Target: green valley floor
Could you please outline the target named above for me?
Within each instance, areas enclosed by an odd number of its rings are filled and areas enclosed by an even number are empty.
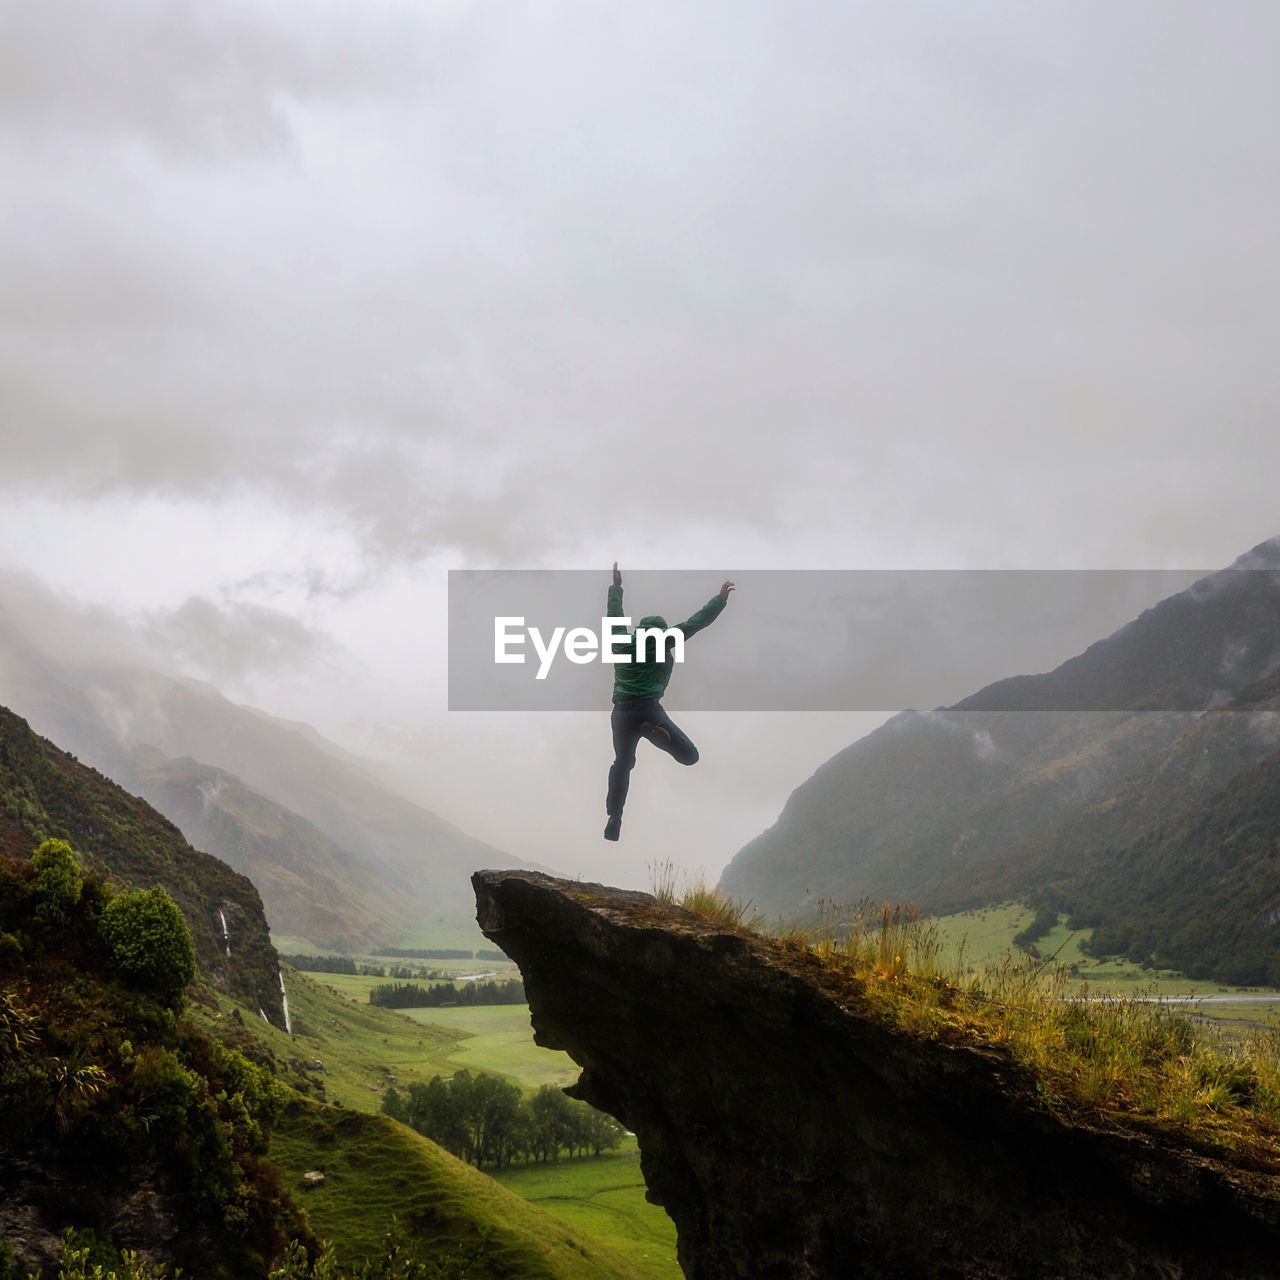
[[[235,1029],[265,1043],[287,1067],[286,1079],[356,1114],[343,1118],[316,1108],[293,1108],[273,1139],[272,1153],[297,1187],[308,1168],[324,1168],[325,1186],[297,1193],[315,1228],[356,1255],[378,1244],[393,1212],[414,1227],[414,1238],[451,1241],[463,1249],[471,1237],[455,1231],[452,1218],[436,1230],[427,1206],[465,1199],[472,1219],[498,1222],[511,1210],[489,1204],[485,1188],[505,1198],[510,1191],[530,1206],[534,1224],[520,1222],[522,1237],[540,1239],[536,1223],[546,1217],[563,1227],[552,1272],[529,1269],[527,1275],[555,1274],[569,1280],[635,1276],[639,1280],[680,1280],[674,1226],[662,1209],[647,1202],[634,1137],[615,1153],[491,1172],[473,1170],[379,1112],[383,1091],[465,1069],[505,1075],[526,1089],[571,1083],[578,1071],[568,1055],[536,1046],[526,1005],[476,1006],[390,1010],[368,1005],[368,990],[385,978],[285,970],[294,1034],[290,1036],[241,1010]],[[205,1021],[226,1029],[237,1007],[220,997],[217,1010],[204,1010]]]

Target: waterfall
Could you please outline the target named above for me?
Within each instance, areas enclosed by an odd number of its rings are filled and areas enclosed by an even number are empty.
[[[260,1016],[263,1020],[266,1023],[270,1026],[270,1021],[266,1014],[264,1010],[260,1006],[259,1011]]]
[[[229,943],[229,933],[226,918],[222,909],[218,909],[218,914],[220,918],[223,933],[225,953],[229,959],[231,955],[231,951]]]
[[[287,1034],[292,1035],[291,1021],[290,1017],[289,1008],[283,973],[279,972],[279,978],[284,1021],[284,1028]]]

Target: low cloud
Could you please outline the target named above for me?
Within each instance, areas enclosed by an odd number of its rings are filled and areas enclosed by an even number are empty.
[[[175,610],[155,615],[141,625],[142,639],[156,653],[168,653],[180,671],[198,672],[217,685],[239,685],[250,675],[292,670],[332,654],[332,643],[289,614],[257,604],[231,601],[221,603],[193,597]]]
[[[997,6],[975,13],[881,3],[786,12],[721,3],[596,10],[579,4],[271,7],[231,1],[187,7],[146,0],[85,10],[70,24],[50,6],[13,6],[0,21],[6,54],[0,155],[9,179],[0,261],[0,390],[6,405],[4,486],[82,501],[122,492],[216,501],[233,491],[351,528],[372,561],[413,563],[444,551],[468,563],[561,563],[628,528],[662,551],[722,542],[797,563],[939,562],[1213,565],[1268,533],[1279,437],[1268,429],[1280,282],[1267,249],[1280,197],[1273,48],[1280,10],[1246,3],[1229,20],[1196,4]]]
[[[251,601],[192,597],[173,610],[156,610],[129,616],[58,593],[28,575],[0,572],[0,646],[20,646],[53,668],[110,667],[141,668],[200,678],[226,689],[243,688],[256,677],[289,673],[342,660],[341,650],[323,631],[307,625],[294,614]]]

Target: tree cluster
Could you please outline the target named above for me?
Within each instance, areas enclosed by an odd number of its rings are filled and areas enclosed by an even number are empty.
[[[427,1083],[413,1083],[403,1092],[393,1086],[386,1089],[381,1110],[436,1142],[456,1156],[478,1166],[485,1164],[499,1166],[528,1161],[543,1162],[616,1149],[625,1132],[615,1120],[585,1103],[570,1099],[561,1089],[548,1085],[527,1096],[515,1085],[502,1077],[463,1070],[447,1081],[438,1077]]]
[[[291,954],[281,953],[279,958],[283,962],[301,971],[356,975],[359,970],[355,960],[347,956],[325,956],[302,954]]]
[[[461,949],[437,948],[406,948],[384,947],[377,953],[388,957],[399,958],[428,959],[453,959],[470,960],[474,958],[472,951]]]
[[[440,1007],[446,1005],[499,1005],[522,1004],[527,1000],[522,980],[516,979],[481,983],[469,982],[458,985],[450,980],[427,988],[415,983],[396,982],[377,985],[370,989],[368,999],[370,1004],[387,1008],[409,1008]]]
[[[303,954],[280,954],[280,960],[301,971],[377,977],[399,979],[421,979],[428,980],[443,976],[440,970],[401,964],[384,966],[358,962],[349,956],[323,956]]]

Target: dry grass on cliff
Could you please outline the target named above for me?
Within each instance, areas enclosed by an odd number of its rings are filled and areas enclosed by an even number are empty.
[[[753,910],[751,904],[729,898],[707,882],[705,871],[679,868],[670,860],[647,864],[650,874],[651,893],[663,904],[678,906],[714,923],[760,932],[765,923],[764,917]]]
[[[901,1028],[919,1036],[1002,1045],[1032,1071],[1040,1094],[1053,1108],[1080,1120],[1161,1128],[1273,1165],[1280,1161],[1280,1039],[1269,1032],[1236,1038],[1202,1025],[1155,996],[1095,997],[1062,966],[1011,953],[998,963],[976,970],[944,946],[936,923],[910,908],[881,906],[863,902],[848,910],[828,906],[806,945],[833,969],[856,977],[867,997]]]
[[[1272,1168],[1280,1166],[1280,1038],[1268,1032],[1234,1037],[1202,1025],[1156,996],[1096,997],[1062,966],[1011,953],[998,963],[973,969],[962,954],[946,947],[935,922],[911,908],[862,902],[847,908],[824,903],[817,927],[771,935],[785,947],[819,958],[832,977],[855,988],[879,1014],[913,1035],[952,1042],[1003,1046],[1031,1072],[1041,1097],[1055,1110],[1077,1121],[1162,1130]],[[654,896],[723,926],[759,933],[765,921],[750,908],[667,863],[651,867]]]

